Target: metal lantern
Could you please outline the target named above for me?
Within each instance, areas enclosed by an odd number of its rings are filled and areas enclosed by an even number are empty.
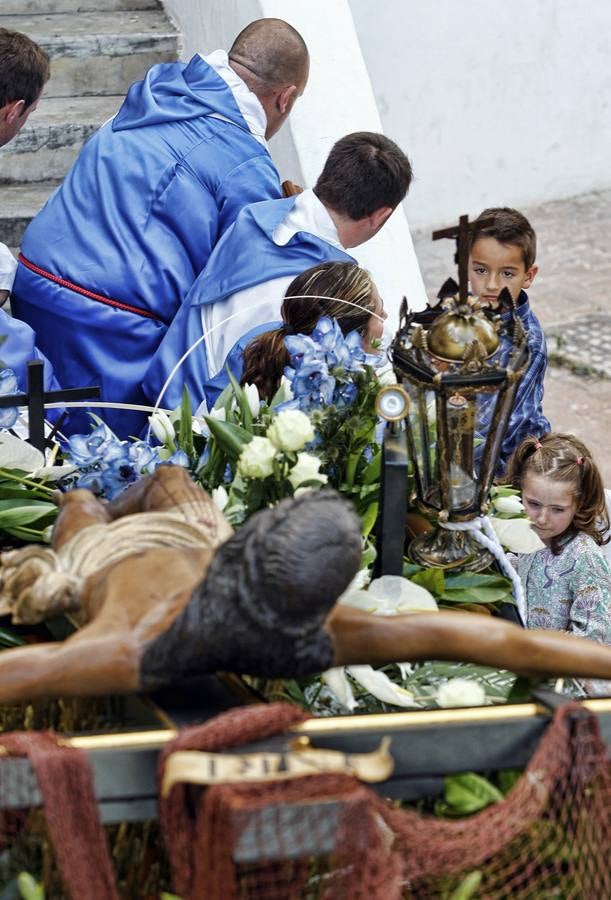
[[[479,307],[477,298],[456,296],[444,299],[435,310],[429,308],[422,314],[408,315],[404,300],[400,327],[392,346],[395,374],[411,400],[406,417],[407,445],[413,466],[416,504],[424,511],[437,514],[438,524],[434,530],[418,536],[410,543],[408,554],[413,561],[426,566],[453,567],[478,571],[490,565],[491,557],[465,530],[452,530],[442,527],[447,523],[465,523],[486,512],[489,492],[498,462],[518,384],[528,364],[529,355],[526,332],[518,315],[503,318]],[[498,300],[513,311],[515,304],[507,290]]]

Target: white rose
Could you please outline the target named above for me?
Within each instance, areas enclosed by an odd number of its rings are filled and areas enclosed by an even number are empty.
[[[221,512],[224,510],[227,505],[229,497],[227,492],[225,488],[221,485],[212,490],[211,496],[213,501]]]
[[[301,450],[305,444],[314,439],[314,429],[308,416],[302,411],[289,409],[281,412],[276,416],[267,431],[267,436],[277,448],[284,451],[293,452]]]
[[[295,490],[306,481],[317,481],[322,484],[327,482],[327,476],[319,471],[321,460],[315,455],[304,452],[298,454],[296,465],[290,471],[288,477],[290,482]]]
[[[247,383],[242,386],[245,394],[252,417],[257,418],[260,407],[260,396],[256,385]]]
[[[512,515],[521,515],[524,511],[523,505],[517,495],[512,495],[510,496],[501,496],[495,497],[492,501],[493,507],[499,512]]]
[[[457,677],[449,680],[439,687],[436,698],[438,705],[445,708],[469,706],[480,706],[485,704],[485,692],[481,684],[469,679]]]
[[[276,453],[276,449],[267,437],[254,436],[243,448],[238,463],[238,470],[240,474],[247,478],[254,478],[263,479],[272,474],[273,468],[273,461]]]

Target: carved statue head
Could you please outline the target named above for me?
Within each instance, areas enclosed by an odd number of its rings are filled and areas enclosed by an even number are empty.
[[[141,665],[143,687],[151,687],[197,674],[223,670],[271,676],[297,676],[323,670],[332,664],[333,652],[324,624],[327,614],[358,571],[361,555],[360,525],[352,507],[334,491],[312,491],[296,499],[289,499],[256,514],[219,548],[202,583],[196,589],[192,599],[168,631],[146,648]]]

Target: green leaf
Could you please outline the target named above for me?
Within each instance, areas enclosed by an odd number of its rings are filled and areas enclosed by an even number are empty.
[[[443,570],[439,568],[431,568],[422,570],[413,574],[410,578],[411,581],[425,588],[436,597],[442,596],[445,588],[445,579]]]
[[[531,679],[524,677],[518,676],[515,681],[508,695],[507,700],[508,703],[518,703],[530,701],[534,684]]]
[[[451,589],[446,586],[441,597],[443,600],[454,603],[473,603],[492,604],[511,599],[511,593],[506,587],[479,587]]]
[[[446,586],[453,589],[458,588],[483,587],[503,587],[507,590],[511,590],[511,583],[509,579],[499,574],[493,574],[471,573],[467,572],[455,575],[449,574],[446,575]]]
[[[212,436],[216,439],[223,450],[234,460],[238,458],[245,444],[252,440],[253,435],[240,426],[234,423],[220,421],[220,420],[210,416],[206,416],[205,419]]]
[[[192,417],[192,408],[186,384],[183,389],[180,414],[178,438],[178,445],[187,455],[191,461],[194,454]]]
[[[483,873],[479,870],[475,870],[467,875],[460,883],[447,900],[471,900],[480,886],[483,878]]]
[[[16,647],[24,645],[25,641],[21,637],[7,629],[0,628],[0,645],[6,648]]]
[[[500,770],[497,775],[498,784],[501,791],[505,796],[507,794],[512,790],[523,775],[523,769],[509,769],[507,770]]]
[[[233,374],[226,365],[226,370],[228,374],[231,385],[233,388],[234,394],[240,409],[243,427],[248,430],[252,428],[252,422],[253,422],[251,410],[244,390],[240,385]]]
[[[22,872],[18,875],[17,882],[20,893],[23,900],[45,900],[45,894],[43,886],[37,883],[31,874],[27,872]]]
[[[449,775],[444,778],[444,797],[447,803],[458,813],[465,815],[469,815],[503,799],[503,794],[487,779],[475,773],[464,773],[456,775]]]
[[[360,479],[360,483],[364,485],[370,485],[380,481],[381,473],[381,465],[382,455],[381,450],[378,450],[362,471]]]
[[[0,500],[0,527],[5,529],[17,526],[29,524],[50,513],[57,513],[57,506],[48,502],[36,500]]]
[[[411,562],[404,559],[402,573],[403,577],[410,579],[417,573],[425,571],[423,567],[417,564]]]
[[[361,518],[361,532],[363,537],[367,537],[376,523],[378,515],[378,501],[375,501],[368,506],[364,514]]]

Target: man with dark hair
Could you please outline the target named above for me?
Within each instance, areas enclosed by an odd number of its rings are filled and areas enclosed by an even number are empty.
[[[49,60],[47,55],[40,47],[24,34],[0,27],[0,147],[9,142],[24,125],[30,113],[35,110],[44,86],[49,78]]]
[[[36,108],[43,89],[49,78],[49,60],[47,54],[25,34],[0,27],[0,147],[12,140]],[[29,326],[0,311],[0,334],[4,339],[0,355],[2,366],[11,368],[16,373],[19,388],[24,390],[26,386],[25,374],[27,360],[42,359],[45,363],[45,385],[47,389],[58,386],[53,379],[51,367],[35,347],[35,334]],[[17,265],[16,259],[4,244],[0,242],[0,306],[5,302],[12,289]]]
[[[340,139],[332,149],[314,189],[283,200],[257,203],[244,208],[211,256],[207,266],[194,284],[160,346],[146,374],[143,386],[150,402],[171,408],[179,404],[185,383],[194,408],[209,409],[228,382],[227,368],[239,373],[243,348],[257,334],[280,326],[280,307],[286,289],[294,276],[323,261],[355,261],[345,250],[365,243],[379,231],[406,194],[412,179],[411,163],[399,147],[381,133],[358,132]]]
[[[306,86],[309,70],[309,53],[299,33],[280,19],[262,19],[248,25],[237,37],[228,54],[220,49],[206,57],[196,54],[189,63],[169,63],[153,66],[142,81],[132,85],[119,112],[88,141],[62,185],[26,230],[14,291],[13,312],[36,329],[41,349],[47,354],[63,387],[100,384],[103,400],[137,404],[145,401],[140,384],[146,367],[190,287],[206,263],[213,247],[246,203],[281,197],[280,181],[266,142],[278,131]],[[124,435],[135,433],[140,421],[123,414],[119,420],[110,413],[106,421]],[[89,418],[72,414],[71,430],[89,430]]]

